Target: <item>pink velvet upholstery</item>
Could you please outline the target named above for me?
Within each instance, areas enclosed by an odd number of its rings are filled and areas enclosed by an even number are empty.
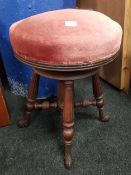
[[[122,34],[122,30],[119,24],[114,21],[105,15],[95,11],[86,10],[70,9],[62,10],[53,11],[36,15],[20,21],[13,24],[10,28],[10,37],[12,46],[15,53],[16,54],[24,59],[35,62],[45,64],[71,65],[78,64],[92,64],[92,63],[107,59],[113,55],[119,50],[121,42]]]

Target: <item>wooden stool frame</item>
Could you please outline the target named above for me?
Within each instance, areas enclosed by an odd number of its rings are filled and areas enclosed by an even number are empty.
[[[63,131],[63,136],[65,147],[65,167],[70,170],[72,163],[72,154],[71,156],[72,141],[74,133],[74,108],[79,107],[87,107],[90,105],[96,106],[98,109],[99,113],[99,117],[101,121],[105,122],[109,120],[109,117],[105,114],[104,109],[104,103],[102,91],[99,77],[98,72],[99,68],[104,65],[109,63],[117,58],[118,53],[113,56],[113,57],[106,59],[106,61],[95,62],[95,63],[90,65],[86,64],[82,65],[73,65],[69,66],[57,65],[52,65],[33,63],[35,62],[25,60],[16,55],[17,58],[24,63],[31,66],[33,68],[34,72],[31,83],[29,88],[26,109],[26,113],[24,117],[18,121],[18,126],[23,128],[29,126],[29,125],[31,121],[31,114],[34,109],[43,109],[56,108],[60,111],[62,115]],[[42,76],[59,80],[59,82],[58,97],[56,102],[52,102],[46,101],[40,103],[37,99],[38,88],[39,84],[39,80],[40,76]],[[85,99],[81,101],[74,101],[74,80],[79,79],[80,79],[91,76],[92,76],[92,82],[94,98],[95,99],[91,100]]]

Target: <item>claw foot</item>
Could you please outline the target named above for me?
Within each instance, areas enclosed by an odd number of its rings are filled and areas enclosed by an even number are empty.
[[[102,110],[104,109],[100,109],[99,112],[100,120],[103,122],[108,122],[109,120],[109,116]]]
[[[70,155],[65,155],[65,161],[64,159],[65,167],[69,170],[70,170],[72,166],[72,159]]]
[[[25,118],[20,119],[17,123],[17,126],[20,128],[28,127],[30,123],[30,120]]]

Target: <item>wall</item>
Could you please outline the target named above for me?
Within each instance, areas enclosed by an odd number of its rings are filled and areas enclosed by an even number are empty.
[[[103,13],[110,17],[114,20],[118,22],[122,27],[124,30],[124,26],[125,8],[125,0],[86,0],[78,0],[78,6],[81,8],[91,9],[102,12]],[[117,60],[116,61],[111,63],[107,65],[102,68],[100,74],[102,78],[114,86],[120,89],[124,88],[121,86],[122,80],[121,74],[122,70],[122,61],[123,57],[122,54],[123,43],[121,46],[121,49]]]

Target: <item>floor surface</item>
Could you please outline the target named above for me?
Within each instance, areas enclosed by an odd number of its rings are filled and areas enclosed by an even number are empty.
[[[64,150],[61,132],[62,127],[59,113],[55,110],[47,111],[38,111],[33,113],[33,120],[30,126],[25,129],[21,129],[16,126],[16,121],[24,114],[25,100],[23,97],[15,96],[8,92],[5,93],[12,121],[12,123],[9,127],[0,128],[0,175],[131,175],[131,97],[123,93],[103,82],[102,83],[106,104],[105,109],[110,117],[110,121],[107,123],[101,123],[98,119],[98,110],[94,107],[90,107],[86,109],[80,108],[75,111],[75,133],[73,143],[73,165],[72,170],[69,171],[64,168],[63,163],[63,152]],[[92,98],[91,81],[86,79],[82,81],[77,81],[75,85],[76,99],[80,99],[84,97]]]

